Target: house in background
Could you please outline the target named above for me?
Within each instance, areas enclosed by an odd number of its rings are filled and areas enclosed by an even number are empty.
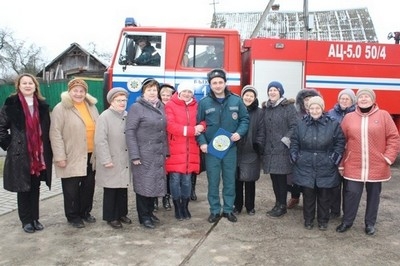
[[[86,50],[76,43],[72,43],[68,49],[67,49],[58,56],[50,63],[46,66],[44,70],[40,71],[36,76],[44,81],[49,81],[63,79],[68,79],[72,76],[76,77],[79,76],[93,78],[101,78],[102,80],[105,71],[108,66],[104,63],[98,58]]]

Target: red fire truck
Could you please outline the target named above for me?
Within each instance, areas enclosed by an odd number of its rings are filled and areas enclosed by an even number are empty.
[[[140,94],[141,81],[152,76],[160,82],[176,86],[184,80],[191,80],[196,84],[195,97],[200,100],[208,91],[207,74],[214,67],[223,68],[227,73],[227,84],[233,92],[240,94],[242,86],[252,84],[258,89],[260,103],[267,99],[266,88],[269,81],[278,80],[284,85],[286,98],[294,98],[299,90],[306,88],[316,88],[325,99],[327,110],[336,103],[338,92],[345,88],[357,89],[368,87],[375,90],[380,108],[385,109],[391,113],[400,130],[400,98],[400,46],[395,44],[364,43],[350,42],[295,40],[267,38],[252,38],[242,41],[238,31],[227,29],[217,29],[149,27],[138,26],[132,21],[128,21],[121,31],[110,67],[105,74],[105,89],[108,90],[113,87],[124,87],[130,92],[128,105],[134,102]],[[147,64],[137,59],[142,53],[139,43],[144,41],[152,46],[156,59]]]

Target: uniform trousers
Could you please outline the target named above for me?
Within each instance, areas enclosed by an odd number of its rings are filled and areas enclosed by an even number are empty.
[[[381,190],[382,188],[382,182],[360,182],[348,180],[347,179],[345,188],[344,205],[344,213],[342,221],[346,225],[351,226],[355,220],[358,210],[364,187],[365,186],[367,194],[367,198],[365,215],[364,220],[365,226],[375,226],[376,221],[379,207]]]
[[[31,187],[30,191],[24,192],[17,192],[17,201],[19,218],[23,225],[27,224],[39,219],[39,209],[40,187],[40,178],[37,176],[31,176]]]
[[[128,188],[108,188],[104,187],[103,190],[103,220],[110,222],[111,221],[118,220],[122,217],[127,216],[128,212]]]
[[[229,213],[233,212],[233,208],[235,197],[235,185],[237,158],[237,150],[236,146],[232,146],[226,154],[222,159],[220,159],[208,153],[205,154],[205,161],[208,183],[208,200],[210,207],[210,213],[215,214],[220,214],[221,210],[225,213]],[[222,177],[222,193],[223,205],[221,205],[220,191],[220,187],[221,175]]]

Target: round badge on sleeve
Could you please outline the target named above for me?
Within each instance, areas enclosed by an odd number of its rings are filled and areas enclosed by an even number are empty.
[[[238,118],[238,113],[237,112],[233,112],[232,115],[232,119],[237,120]]]

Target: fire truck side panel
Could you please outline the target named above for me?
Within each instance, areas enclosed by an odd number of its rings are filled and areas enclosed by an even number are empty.
[[[400,97],[400,46],[392,44],[332,42],[295,40],[257,38],[245,40],[243,45],[242,62],[243,73],[242,86],[253,83],[259,91],[260,103],[266,99],[266,86],[270,81],[275,80],[282,82],[286,91],[284,96],[291,98],[300,88],[316,88],[324,98],[327,111],[337,102],[337,95],[343,88],[352,88],[355,92],[360,88],[372,88],[376,91],[378,105],[392,114],[400,129],[400,106],[397,102]]]
[[[259,92],[258,97],[260,104],[268,99],[267,92],[267,86],[272,81],[278,81],[283,84],[286,98],[295,98],[299,90],[303,88],[304,80],[304,63],[306,56],[304,42],[275,39],[259,39],[245,40],[244,45],[245,50],[242,54],[243,74],[242,86],[249,84],[253,84]]]
[[[299,61],[286,61],[264,60],[254,60],[254,70],[252,74],[252,80],[255,81],[251,83],[258,89],[258,97],[260,105],[263,102],[268,100],[267,89],[268,84],[272,81],[277,81],[281,82],[283,86],[285,91],[284,95],[287,99],[291,98],[295,99],[298,91],[302,89],[303,79],[303,63]]]
[[[347,88],[352,88],[355,92],[360,88],[373,88],[377,96],[377,102],[379,106],[394,115],[400,115],[400,105],[396,103],[400,96],[400,56],[400,46],[390,44],[333,42],[313,41],[308,41],[306,67],[306,87],[312,87],[317,88],[324,97],[327,109],[331,109],[337,101],[337,96],[340,90]]]

